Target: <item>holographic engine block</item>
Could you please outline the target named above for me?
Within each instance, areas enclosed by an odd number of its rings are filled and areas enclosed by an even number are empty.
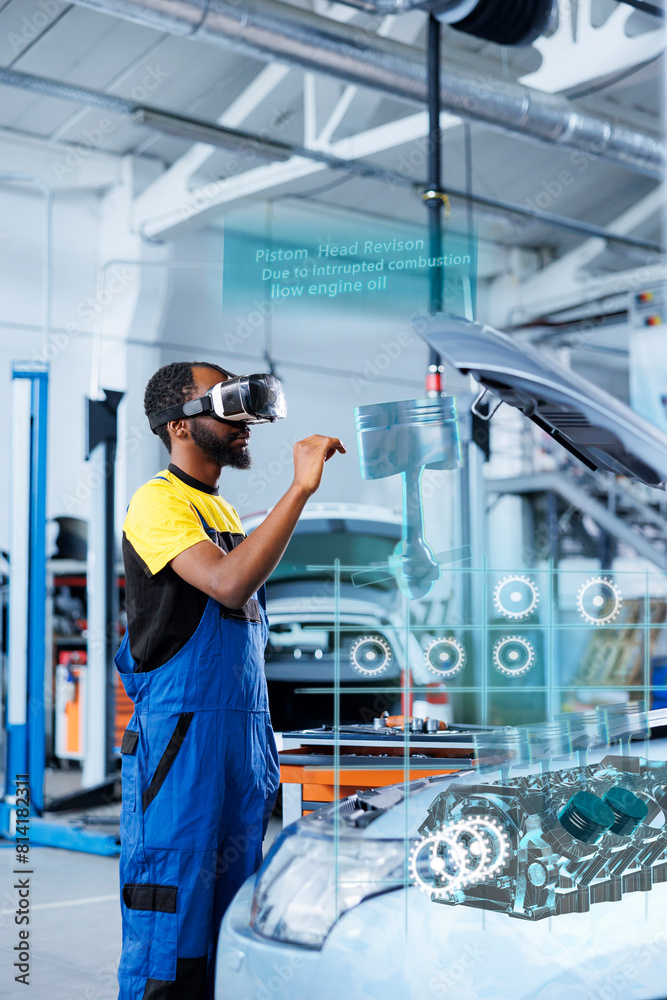
[[[651,890],[654,885],[667,881],[667,764],[634,757],[607,756],[598,764],[540,773],[466,788],[452,784],[435,799],[419,832],[422,836],[410,859],[415,880],[438,904],[465,905],[504,912],[518,918],[537,920],[562,914],[587,912],[594,903],[621,900],[625,893]]]

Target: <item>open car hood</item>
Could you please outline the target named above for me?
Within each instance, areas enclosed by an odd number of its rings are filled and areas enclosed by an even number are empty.
[[[413,327],[426,342],[462,373],[469,373],[483,386],[504,402],[517,408],[591,469],[610,471],[654,487],[663,486],[667,477],[667,436],[620,401],[530,346],[517,343],[509,337],[488,326],[443,314],[413,318]]]

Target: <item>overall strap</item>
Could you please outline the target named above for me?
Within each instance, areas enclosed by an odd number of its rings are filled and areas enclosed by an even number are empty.
[[[201,522],[203,528],[209,537],[214,539],[217,537],[217,533],[216,529],[209,526],[202,514],[194,503],[188,498],[187,498],[195,510]],[[159,479],[170,483],[170,480],[163,476],[156,475],[153,479]]]
[[[192,504],[201,521],[203,529],[210,537],[215,538],[217,535],[217,530],[209,526],[202,514],[196,506],[195,504]]]
[[[217,537],[218,533],[216,529],[210,527],[201,512],[195,504],[188,497],[188,501],[192,506],[198,515],[204,530],[213,541],[217,541]],[[266,611],[266,589],[264,583],[257,590],[256,595],[257,601],[265,613]],[[167,477],[156,476],[155,479],[163,479],[168,482]]]

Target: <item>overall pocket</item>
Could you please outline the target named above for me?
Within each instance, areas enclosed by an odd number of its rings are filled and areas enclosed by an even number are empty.
[[[273,729],[270,720],[267,720],[265,729],[266,739],[266,756],[267,768],[265,802],[263,821],[263,836],[266,836],[269,821],[274,808],[280,784],[280,762]]]
[[[230,620],[221,620],[219,652],[211,657],[210,688],[215,692],[220,708],[242,711],[269,711],[264,666],[264,654],[268,633],[263,621],[242,623]]]
[[[157,796],[168,775],[181,748],[191,724],[194,712],[187,712],[179,715],[176,725],[154,771],[149,786],[142,792],[142,805],[144,813]]]
[[[122,888],[123,948],[119,970],[120,975],[169,981],[175,980],[177,964],[177,887],[173,885],[134,883],[125,883]]]
[[[187,852],[208,850],[213,844],[218,793],[216,777],[215,711],[154,716],[147,718],[148,761],[145,782],[137,798],[143,817],[144,848]]]
[[[136,805],[137,765],[138,767],[137,752],[139,740],[139,731],[127,728],[124,732],[121,745],[121,776],[122,798],[122,813],[135,812]]]

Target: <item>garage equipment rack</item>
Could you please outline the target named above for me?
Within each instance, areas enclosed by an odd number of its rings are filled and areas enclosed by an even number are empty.
[[[329,726],[283,733],[280,757],[283,794],[283,824],[287,825],[327,802],[331,802],[360,790],[381,787],[430,776],[468,770],[477,766],[479,759],[475,746],[480,737],[496,731],[495,727],[471,726],[451,726],[445,731],[434,733],[406,733],[400,728],[377,729],[373,726],[360,724],[339,727],[338,731]]]

